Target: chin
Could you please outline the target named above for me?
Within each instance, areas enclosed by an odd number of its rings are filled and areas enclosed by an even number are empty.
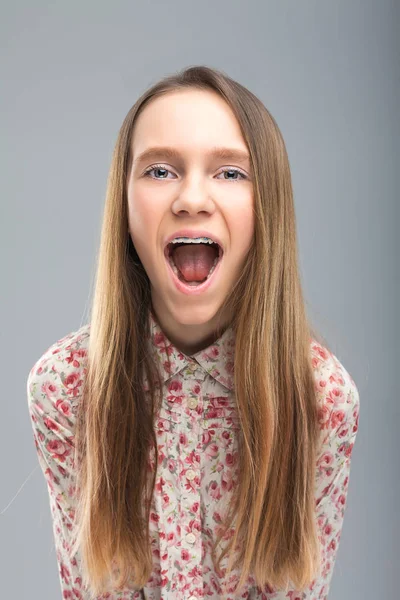
[[[190,306],[185,307],[181,306],[178,310],[176,306],[172,312],[175,321],[184,326],[198,326],[205,325],[216,319],[219,309],[210,307]]]

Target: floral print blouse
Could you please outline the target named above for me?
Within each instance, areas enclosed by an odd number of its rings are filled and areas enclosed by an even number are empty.
[[[310,344],[319,402],[321,445],[316,467],[315,496],[322,560],[320,575],[306,590],[276,590],[266,586],[259,588],[251,575],[239,595],[234,594],[240,573],[233,570],[228,580],[222,579],[214,571],[210,553],[211,543],[221,524],[221,518],[237,479],[237,433],[240,426],[234,400],[233,363],[234,333],[229,327],[219,339],[207,348],[191,356],[183,354],[168,340],[150,310],[151,337],[147,341],[162,371],[164,386],[163,404],[156,420],[159,465],[152,503],[150,526],[153,552],[153,572],[144,589],[103,593],[97,600],[189,600],[224,598],[222,584],[227,586],[226,600],[237,598],[272,600],[308,600],[327,599],[340,539],[347,497],[351,456],[358,427],[359,395],[354,382],[337,357],[313,339]],[[82,584],[79,554],[70,555],[74,502],[73,497],[75,477],[73,468],[74,424],[83,381],[91,324],[87,324],[51,345],[31,369],[27,382],[28,403],[38,459],[47,484],[62,594],[64,600],[89,600],[90,596]],[[220,564],[224,574],[228,560],[226,555]]]

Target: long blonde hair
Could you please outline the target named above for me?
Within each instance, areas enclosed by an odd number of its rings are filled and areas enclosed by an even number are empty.
[[[162,383],[156,365],[146,350],[145,341],[149,334],[150,282],[128,233],[127,180],[132,159],[131,150],[132,131],[137,117],[152,99],[167,93],[190,88],[217,91],[234,112],[251,156],[254,186],[255,224],[254,242],[241,275],[221,310],[233,315],[231,324],[236,334],[234,379],[236,403],[241,420],[239,462],[240,480],[233,496],[225,531],[235,517],[236,531],[218,561],[229,551],[229,569],[241,567],[240,588],[252,572],[258,584],[282,588],[291,580],[298,589],[308,586],[319,571],[320,553],[316,523],[314,491],[318,436],[317,403],[311,364],[310,343],[318,335],[307,320],[299,273],[295,215],[289,160],[281,133],[274,119],[259,99],[246,88],[218,70],[203,66],[194,66],[164,78],[143,94],[128,112],[118,134],[108,179],[90,323],[87,372],[78,414],[75,436],[78,500],[76,514],[76,548],[80,549],[84,582],[95,596],[109,589],[121,589],[133,580],[135,589],[144,587],[152,572],[152,556],[149,538],[150,501],[154,490],[157,463],[150,479],[148,473],[149,449],[157,444],[153,421],[162,396]],[[146,400],[142,384],[145,375],[149,383],[150,402]],[[222,536],[222,531],[214,543],[213,554]],[[236,547],[241,549],[233,565]]]

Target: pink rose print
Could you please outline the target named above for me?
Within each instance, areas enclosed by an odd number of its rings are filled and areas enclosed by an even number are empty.
[[[216,481],[211,481],[209,487],[209,493],[212,499],[216,500],[220,500],[221,498],[221,493],[220,488]]]
[[[83,382],[79,373],[77,372],[72,372],[65,377],[64,381],[64,385],[67,389],[68,393],[72,395],[74,397],[76,397],[80,392],[79,388]]]
[[[206,447],[206,454],[207,458],[211,459],[216,457],[217,456],[219,452],[219,448],[217,444],[215,443],[213,443]]]
[[[358,395],[354,382],[336,357],[314,340],[310,340],[311,359],[318,402],[318,423],[321,434],[321,443],[316,460],[315,502],[318,536],[322,544],[321,571],[303,594],[293,589],[285,591],[277,590],[268,585],[258,587],[251,572],[240,593],[236,590],[241,570],[234,570],[227,579],[228,556],[224,557],[220,570],[216,567],[211,552],[213,542],[220,533],[224,534],[214,559],[235,534],[234,522],[225,530],[228,505],[240,477],[238,470],[240,422],[235,399],[234,380],[235,336],[228,328],[222,337],[196,356],[200,368],[195,375],[190,371],[188,358],[171,343],[151,315],[146,342],[160,371],[163,388],[160,409],[154,420],[156,440],[151,440],[146,459],[149,477],[153,475],[156,466],[154,496],[145,500],[150,513],[149,531],[153,566],[144,590],[147,600],[155,600],[160,597],[217,600],[228,589],[229,600],[238,597],[256,600],[281,600],[326,599],[340,537],[349,484],[350,459],[358,426]],[[76,415],[87,370],[86,365],[90,324],[54,344],[31,369],[28,390],[35,445],[52,500],[51,509],[63,599],[84,600],[79,555],[70,556],[75,515],[76,469],[74,454]],[[98,600],[143,600],[141,591],[126,588],[113,593],[103,593]],[[150,389],[144,376],[144,389]],[[234,553],[240,549],[237,543]]]
[[[46,448],[52,456],[52,457],[64,462],[68,456],[70,452],[69,448],[62,442],[57,440],[49,440],[46,445]]]

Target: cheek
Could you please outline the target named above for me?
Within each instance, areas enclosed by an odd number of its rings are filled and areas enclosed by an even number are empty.
[[[129,191],[128,200],[128,217],[130,230],[132,233],[145,239],[152,231],[157,231],[161,217],[162,206],[154,197],[154,196],[138,186],[138,188]]]
[[[229,225],[232,237],[232,242],[236,248],[240,249],[240,254],[246,253],[249,250],[253,243],[254,235],[254,213],[252,204],[248,203],[243,206],[237,208],[230,216]]]

